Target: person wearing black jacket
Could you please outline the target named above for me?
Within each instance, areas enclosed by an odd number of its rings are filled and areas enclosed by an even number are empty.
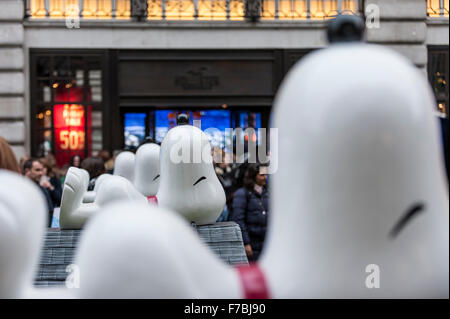
[[[249,164],[244,177],[244,187],[240,188],[234,193],[233,204],[233,214],[232,219],[240,226],[247,256],[250,261],[257,261],[262,250],[265,238],[267,226],[267,219],[269,210],[268,199],[269,195],[266,186],[267,176],[263,170],[259,170],[264,166],[257,164]]]
[[[56,175],[53,168],[50,164],[50,161],[45,158],[40,158],[39,161],[43,166],[43,172],[39,185],[45,189],[47,189],[50,196],[54,207],[58,207],[61,205],[62,191],[63,193],[61,181]]]
[[[53,214],[54,206],[53,202],[56,200],[59,195],[57,191],[48,181],[45,183],[41,183],[41,180],[44,175],[44,167],[38,159],[33,158],[28,160],[24,163],[23,172],[24,176],[28,178],[32,181],[36,183],[43,193],[45,197],[47,202],[48,212],[49,217],[48,220],[48,227],[51,227],[52,220]]]

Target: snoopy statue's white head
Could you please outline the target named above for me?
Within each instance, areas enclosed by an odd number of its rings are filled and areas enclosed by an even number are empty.
[[[159,187],[160,171],[160,146],[156,144],[152,143],[148,143],[140,146],[136,152],[135,158],[134,179],[134,185],[138,191],[142,194],[146,196],[152,196],[156,195]]]
[[[127,179],[131,182],[133,183],[134,179],[135,159],[135,154],[129,151],[123,151],[117,155],[114,162],[114,166],[113,175],[116,175],[121,176]]]
[[[166,207],[181,214],[189,221],[200,225],[214,223],[217,219],[225,206],[225,193],[215,173],[212,160],[211,149],[208,136],[198,128],[190,125],[183,125],[172,128],[166,135],[161,146],[160,164],[161,172],[159,189],[157,195],[159,205]]]
[[[274,109],[274,125],[278,130],[278,171],[272,176],[271,217],[266,243],[260,262],[273,296],[284,298],[395,298],[449,297],[449,200],[443,164],[438,122],[434,115],[435,99],[425,76],[405,58],[392,50],[380,46],[357,43],[339,43],[305,57],[290,71],[277,94]],[[289,262],[281,262],[289,251]]]

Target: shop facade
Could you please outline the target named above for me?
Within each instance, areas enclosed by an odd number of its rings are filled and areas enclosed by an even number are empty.
[[[166,132],[176,124],[176,115],[182,112],[190,115],[191,124],[198,120],[202,129],[214,128],[222,133],[214,137],[213,146],[224,148],[226,129],[268,128],[272,103],[278,87],[289,68],[309,50],[93,50],[32,49],[30,53],[31,114],[32,155],[41,156],[51,151],[60,165],[67,163],[71,157],[77,154],[83,158],[94,155],[99,151],[105,149],[110,151],[135,148],[148,137],[160,143]]]

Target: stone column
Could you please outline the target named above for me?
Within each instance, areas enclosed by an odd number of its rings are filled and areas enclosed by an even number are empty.
[[[0,134],[12,147],[18,159],[26,153],[26,131],[25,127],[26,109],[24,96],[25,90],[24,61],[24,53],[23,49],[24,35],[23,27],[22,23],[24,15],[24,4],[22,0],[2,0],[0,7]]]
[[[419,68],[426,74],[427,66],[427,55],[426,38],[427,34],[426,15],[426,0],[365,0],[366,23],[367,29],[367,41],[371,43],[382,44],[387,46],[397,51],[408,58]],[[379,24],[374,23],[376,19],[377,9],[379,14]],[[374,16],[374,20],[369,18]]]

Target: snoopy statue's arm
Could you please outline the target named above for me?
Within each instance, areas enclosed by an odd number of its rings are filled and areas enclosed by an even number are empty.
[[[61,229],[81,229],[85,222],[98,208],[94,203],[82,203],[84,195],[87,189],[89,181],[89,175],[87,171],[74,167],[70,167],[67,173],[63,189],[60,212],[60,223]]]
[[[64,186],[60,214],[60,225],[61,229],[81,229],[89,218],[98,211],[100,207],[110,202],[122,199],[125,200],[134,200],[147,203],[147,199],[137,191],[131,182],[125,178],[120,176],[109,176],[104,179],[108,182],[101,182],[97,188],[94,203],[81,203],[89,181],[89,176],[87,171],[73,167],[71,167],[67,174]]]

